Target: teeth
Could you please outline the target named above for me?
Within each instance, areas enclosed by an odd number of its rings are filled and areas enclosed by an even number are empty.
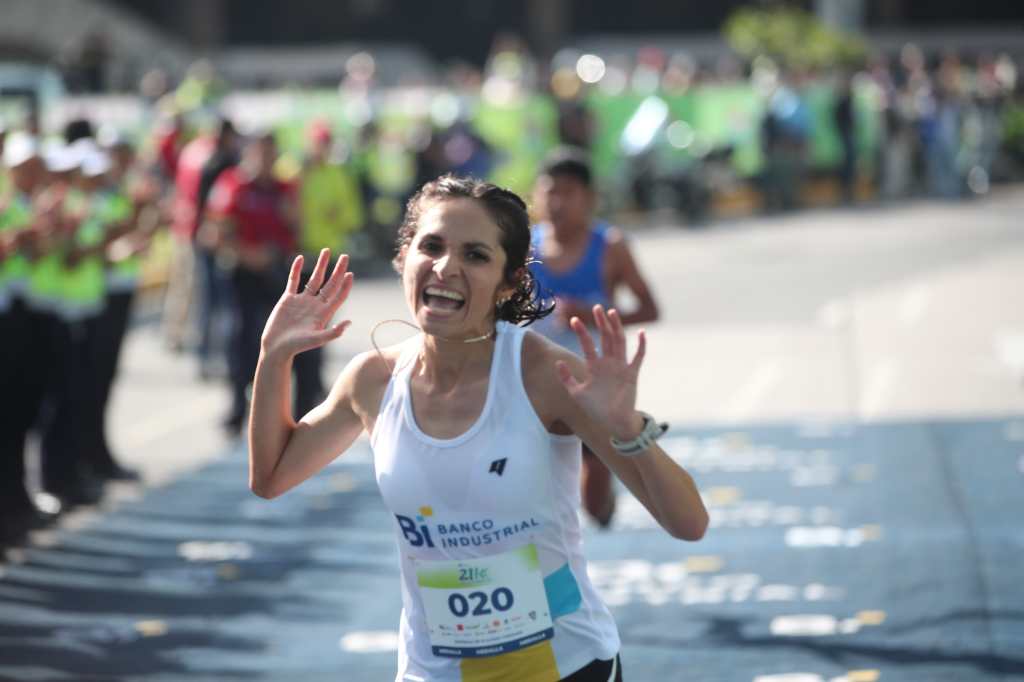
[[[447,298],[448,299],[459,302],[463,302],[464,300],[463,296],[455,292],[434,287],[427,287],[425,291],[427,295]]]

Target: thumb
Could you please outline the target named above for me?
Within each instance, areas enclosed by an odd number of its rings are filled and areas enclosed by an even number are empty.
[[[327,328],[317,333],[314,337],[319,344],[322,345],[340,337],[351,324],[351,320],[345,320]]]
[[[572,394],[579,390],[582,386],[572,374],[566,362],[560,360],[555,363],[558,375],[562,383],[571,394]]]

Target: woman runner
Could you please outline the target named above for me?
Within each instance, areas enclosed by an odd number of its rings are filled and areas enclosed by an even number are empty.
[[[446,176],[424,186],[410,201],[395,260],[409,309],[422,333],[405,343],[355,357],[340,375],[326,400],[296,422],[290,417],[290,370],[294,355],[340,337],[350,322],[330,323],[353,288],[344,255],[327,278],[328,250],[323,250],[305,287],[300,291],[301,256],[293,262],[286,288],[264,328],[249,425],[250,487],[259,496],[272,499],[301,483],[349,448],[362,431],[369,433],[380,491],[394,518],[403,581],[397,680],[442,682],[596,680],[621,680],[620,641],[613,619],[588,579],[578,517],[582,438],[671,536],[695,542],[703,536],[709,519],[692,478],[654,442],[664,429],[635,408],[638,375],[646,344],[641,330],[636,355],[629,361],[619,313],[595,306],[593,313],[603,351],[599,353],[580,319],[571,320],[585,355],[581,358],[520,327],[550,312],[538,299],[526,263],[531,237],[526,207],[518,196],[488,183]]]

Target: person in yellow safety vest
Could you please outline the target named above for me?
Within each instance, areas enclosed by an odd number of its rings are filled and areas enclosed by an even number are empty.
[[[363,227],[364,221],[363,201],[357,178],[347,167],[332,157],[333,135],[329,125],[323,121],[316,121],[310,125],[307,136],[308,154],[300,180],[299,194],[300,210],[300,227],[299,242],[300,252],[306,255],[304,261],[309,275],[316,262],[316,256],[325,247],[339,255],[349,251],[349,236]],[[321,375],[322,363],[322,350],[318,348],[297,356],[294,363],[296,382],[295,413],[302,416],[326,397]]]
[[[44,525],[49,519],[35,504],[26,486],[25,473],[25,445],[26,435],[36,418],[43,399],[46,371],[50,363],[45,352],[45,340],[39,337],[36,321],[26,304],[26,292],[32,272],[32,261],[35,254],[33,204],[46,177],[36,137],[20,131],[8,135],[3,150],[4,190],[0,197],[0,388],[0,529],[0,547],[18,544],[28,530]]]
[[[139,201],[151,195],[155,198],[155,187],[134,196],[129,194],[129,175],[135,156],[133,147],[127,140],[116,135],[108,135],[103,144],[111,162],[105,185],[94,195],[95,211],[105,231],[105,256],[106,302],[97,326],[95,400],[88,422],[90,434],[86,441],[90,450],[87,456],[95,473],[104,479],[133,480],[138,478],[137,473],[120,465],[111,453],[106,433],[106,410],[116,375],[121,346],[126,333],[140,269],[140,254],[146,249],[156,224],[152,216],[147,214],[148,222],[140,222],[141,211],[145,204]]]
[[[55,386],[53,416],[43,429],[41,472],[43,489],[60,500],[62,508],[95,502],[100,498],[103,480],[132,478],[132,474],[104,456],[98,443],[102,414],[98,408],[101,382],[100,374],[103,358],[106,288],[105,256],[108,240],[108,225],[113,224],[107,200],[102,191],[111,167],[110,157],[87,135],[73,142],[71,148],[78,157],[78,173],[62,204],[70,218],[66,221],[68,246],[63,259],[60,314],[70,334],[69,357],[66,380]]]

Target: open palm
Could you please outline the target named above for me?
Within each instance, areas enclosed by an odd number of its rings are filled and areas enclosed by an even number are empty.
[[[345,321],[332,325],[331,321],[351,290],[353,275],[347,271],[348,255],[340,256],[329,278],[324,280],[330,257],[330,249],[323,249],[320,253],[314,270],[302,291],[299,290],[303,259],[301,255],[293,261],[285,290],[269,317],[262,336],[262,346],[265,352],[291,356],[323,345],[340,336],[351,322]]]
[[[621,318],[616,310],[606,313],[601,305],[593,307],[594,320],[601,336],[601,353],[599,354],[585,325],[577,316],[570,321],[571,328],[576,333],[584,353],[587,373],[580,380],[574,377],[566,363],[560,361],[557,366],[561,379],[571,396],[591,419],[606,426],[614,434],[628,434],[636,423],[636,401],[638,376],[645,352],[646,340],[644,332],[640,332],[637,352],[631,362],[626,359],[626,341]]]

